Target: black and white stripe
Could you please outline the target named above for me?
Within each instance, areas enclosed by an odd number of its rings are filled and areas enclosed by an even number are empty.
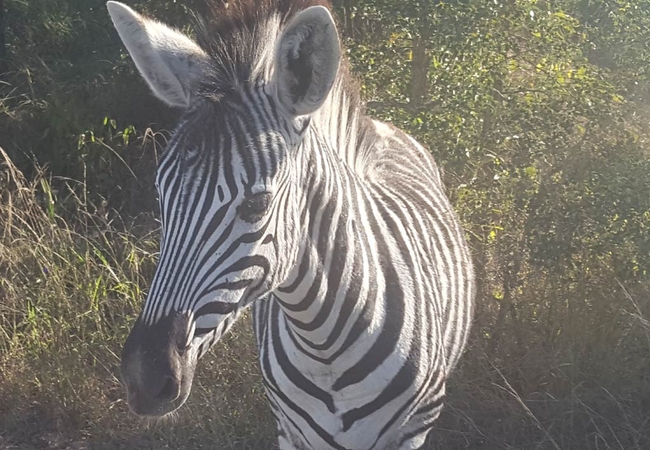
[[[274,1],[265,0],[264,13],[233,22],[227,32],[236,37],[220,36],[206,48],[216,69],[198,86],[160,164],[157,177],[163,228],[160,262],[140,320],[151,326],[174,311],[192,318],[187,341],[199,357],[220,338],[246,307],[254,303],[254,325],[259,347],[259,357],[269,401],[278,425],[281,449],[410,449],[420,447],[443,405],[446,380],[461,355],[471,325],[473,292],[472,265],[462,230],[446,196],[436,164],[428,151],[400,130],[365,117],[343,66],[326,100],[314,114],[298,117],[288,116],[271,84],[274,41],[259,42],[259,35],[280,37],[296,10],[274,11]],[[249,57],[227,54],[229,49],[248,45]],[[239,78],[226,87],[228,75]]]

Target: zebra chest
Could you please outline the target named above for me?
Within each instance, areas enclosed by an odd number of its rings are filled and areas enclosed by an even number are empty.
[[[408,389],[392,401],[385,404],[381,394],[387,389],[387,381],[380,376],[369,376],[353,385],[342,388],[336,385],[342,374],[325,368],[306,370],[294,353],[285,358],[277,356],[276,351],[290,353],[289,349],[274,349],[272,343],[262,341],[260,355],[262,371],[269,401],[278,426],[280,449],[343,449],[398,448],[380,442],[399,435],[406,415],[400,420],[394,416],[400,408],[397,404],[412,396],[417,386]],[[385,430],[383,426],[392,422],[392,426]]]
[[[281,449],[396,449],[404,428],[421,399],[426,377],[432,370],[426,358],[410,358],[407,346],[399,346],[379,358],[368,357],[376,337],[370,335],[356,341],[332,359],[317,358],[304,349],[304,344],[284,327],[274,302],[256,305],[254,313],[259,350],[260,364],[270,405],[277,422]]]

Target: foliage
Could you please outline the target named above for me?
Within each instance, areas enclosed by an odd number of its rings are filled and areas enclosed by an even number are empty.
[[[650,109],[650,3],[644,0],[495,0],[433,1],[339,0],[335,3],[351,61],[372,115],[388,120],[425,142],[443,169],[448,191],[465,226],[475,256],[479,286],[475,331],[470,349],[452,383],[450,401],[430,448],[648,448],[650,433],[645,417],[650,396],[647,318],[650,314]],[[7,161],[4,173],[12,173],[0,205],[2,231],[0,339],[6,380],[0,390],[0,405],[39,396],[63,417],[61,424],[95,432],[102,423],[113,437],[137,429],[114,413],[99,413],[83,403],[84,396],[120,396],[113,374],[117,348],[149,278],[155,241],[140,241],[143,231],[131,217],[154,209],[152,173],[161,146],[178,113],[160,107],[140,81],[109,22],[102,0],[6,0],[7,72],[0,77],[0,144],[30,181],[22,180]],[[257,388],[250,339],[238,350],[251,358],[230,364],[218,356],[235,356],[234,339],[217,349],[200,385],[236,383],[240,393]],[[190,10],[204,7],[204,1],[140,0],[131,4],[181,28],[189,22]],[[271,433],[267,421],[253,429],[244,420],[254,407],[248,403],[223,414],[237,437],[249,432],[261,439]],[[225,445],[208,423],[189,405],[178,428],[187,431],[191,413],[209,440]],[[61,380],[75,381],[68,366],[98,379],[72,395]],[[32,197],[17,210],[15,197],[27,191]],[[151,438],[175,446],[160,429]],[[45,165],[56,178],[48,179],[36,168]],[[27,225],[8,225],[8,217],[19,217]],[[230,446],[256,445],[254,438]],[[50,267],[54,275],[45,278],[41,268]],[[33,373],[36,381],[25,383],[25,373]],[[248,374],[239,379],[238,366]]]

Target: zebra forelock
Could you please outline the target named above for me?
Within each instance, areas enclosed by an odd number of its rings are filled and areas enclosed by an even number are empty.
[[[258,80],[268,74],[273,57],[274,44],[282,29],[295,14],[310,7],[319,5],[331,8],[330,2],[326,0],[212,0],[206,2],[204,6],[195,16],[195,26],[198,44],[210,55],[214,64],[212,77],[205,85],[205,95],[223,92],[233,86],[237,86]]]
[[[232,92],[251,85],[266,86],[270,83],[274,68],[274,55],[278,39],[287,25],[296,14],[312,6],[320,5],[332,9],[329,0],[212,0],[196,17],[195,28],[199,45],[210,57],[209,69],[203,78],[197,81],[196,96],[218,100]],[[360,99],[358,82],[351,76],[347,59],[343,56],[335,83],[323,107],[312,116],[311,120],[319,123],[323,139],[329,139],[332,147],[344,152],[343,158],[353,166],[358,165],[360,170],[367,166],[363,161],[371,157],[372,137],[368,143],[367,122],[363,120],[364,106]]]

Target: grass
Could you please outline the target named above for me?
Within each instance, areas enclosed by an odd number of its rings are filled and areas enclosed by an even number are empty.
[[[118,376],[119,352],[139,308],[155,266],[158,230],[155,220],[147,215],[123,221],[75,194],[79,185],[56,191],[42,170],[32,181],[26,180],[0,149],[0,449],[160,449],[169,448],[274,449],[274,426],[264,399],[249,320],[244,320],[200,364],[190,401],[172,418],[159,421],[141,421],[128,412]],[[563,314],[544,320],[521,300],[518,319],[500,322],[502,338],[494,351],[488,346],[490,327],[498,321],[496,306],[486,302],[480,304],[472,344],[449,384],[449,400],[428,445],[429,449],[650,449],[650,366],[649,339],[650,293],[647,286],[620,286],[621,290],[603,293],[602,302],[617,302],[603,315],[597,295],[591,294],[589,307],[572,319]],[[529,284],[529,296],[559,302],[550,292],[535,292],[535,282]]]
[[[190,404],[173,418],[158,423],[136,420],[127,410],[118,376],[120,348],[137,313],[147,281],[153,274],[157,248],[157,225],[151,217],[140,217],[127,226],[84,203],[71,189],[58,201],[76,204],[75,218],[65,220],[55,213],[53,190],[42,172],[33,182],[28,182],[0,149],[0,408],[0,447],[48,448],[70,442],[88,442],[94,448],[180,448],[187,442],[221,448],[265,448],[271,434],[269,415],[265,409],[250,327],[243,322],[200,367]]]

